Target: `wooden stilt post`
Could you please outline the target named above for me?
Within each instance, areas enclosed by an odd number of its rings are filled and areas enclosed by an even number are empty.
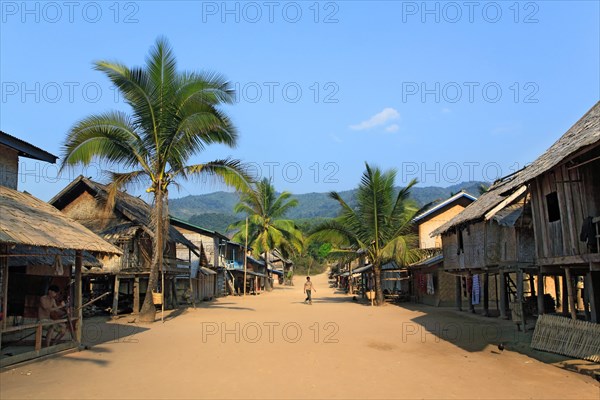
[[[584,309],[586,321],[591,321],[590,299],[591,283],[591,272],[589,272],[585,275],[584,280],[584,287],[583,291],[584,301]]]
[[[537,275],[537,301],[538,315],[541,315],[545,313],[544,298],[545,291],[544,286],[544,277],[542,273],[540,268]]]
[[[530,294],[533,297],[537,296],[536,295],[536,291],[535,287],[534,274],[530,273],[528,275],[529,277],[528,282],[529,280]]]
[[[600,294],[598,291],[600,288],[600,272],[589,272],[589,297],[591,318],[591,322],[598,323],[600,322]]]
[[[568,306],[571,316],[572,319],[576,321],[577,317],[575,305],[575,297],[570,270],[570,268],[566,266],[565,271],[566,282],[568,297]]]
[[[189,254],[189,260],[188,258],[190,268],[189,277],[190,294],[193,308],[195,308],[196,294],[194,288],[192,277],[192,254],[191,249],[188,250]],[[199,263],[198,267],[200,267]],[[200,263],[200,259],[199,262]]]
[[[504,271],[500,270],[499,273],[499,305],[500,317],[503,319],[508,319],[506,307],[507,303],[506,279]]]
[[[0,265],[2,269],[2,310],[3,316],[2,320],[1,325],[2,330],[6,329],[7,324],[8,312],[8,284],[9,278],[8,257],[0,257]],[[2,245],[1,248],[2,249],[1,253],[5,255],[8,253],[6,245]],[[1,345],[1,336],[0,338],[0,347]]]
[[[74,304],[76,312],[77,312],[75,316],[77,319],[75,334],[75,339],[79,345],[82,341],[83,312],[82,301],[83,303],[82,286],[82,250],[76,250],[75,265],[74,300]]]
[[[558,276],[553,276],[555,290],[555,294],[556,308],[558,309],[560,306],[562,299],[560,285],[560,280]]]
[[[567,286],[567,279],[566,274],[561,277],[562,279],[562,291],[561,289],[562,295],[561,299],[562,301],[561,308],[562,314],[566,316],[567,315],[569,314],[568,291]]]
[[[113,298],[112,315],[117,317],[118,313],[118,301],[119,293],[120,287],[119,289],[120,283],[120,279],[118,275],[115,275],[114,288]]]
[[[42,347],[43,328],[41,324],[36,325],[35,338],[34,350],[36,351],[40,351]]]
[[[173,297],[173,307],[174,309],[178,307],[179,305],[179,301],[176,288],[176,284],[175,277],[172,277],[171,280],[171,286]]]
[[[139,276],[136,275],[133,280],[133,312],[134,314],[138,314],[140,310],[140,280]]]
[[[455,303],[457,310],[462,311],[462,277],[460,276],[456,276],[455,279]]]
[[[524,274],[522,269],[518,267],[517,274],[517,301],[520,305],[521,311],[521,323],[523,328],[523,332],[526,332],[526,318],[524,306]]]
[[[483,300],[484,316],[489,316],[489,274],[490,273],[486,272],[483,275]]]
[[[473,313],[475,312],[474,306],[473,303],[473,275],[469,271],[467,278],[467,292],[468,310]],[[469,279],[471,283],[470,287],[470,291],[469,288]]]
[[[499,310],[499,302],[498,283],[498,274],[494,274],[494,283],[496,310]]]

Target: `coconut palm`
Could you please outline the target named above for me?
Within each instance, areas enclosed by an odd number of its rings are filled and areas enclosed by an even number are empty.
[[[276,249],[280,251],[285,258],[294,253],[298,253],[302,250],[303,242],[303,235],[292,220],[282,219],[288,210],[298,205],[297,199],[290,199],[292,193],[286,192],[277,195],[273,186],[266,177],[252,185],[249,189],[242,191],[240,201],[233,210],[237,213],[245,213],[248,217],[248,242],[255,255],[262,257],[267,264],[267,256],[272,250]],[[241,242],[246,241],[245,219],[230,225],[229,230],[236,230],[233,240]]]
[[[356,210],[350,207],[337,192],[331,192],[330,197],[339,202],[342,208],[340,216],[336,218],[322,223],[314,229],[310,239],[328,240],[338,248],[332,250],[331,254],[356,254],[360,250],[364,251],[374,270],[375,278],[376,304],[383,305],[383,294],[381,286],[381,271],[384,264],[394,261],[402,267],[420,259],[420,253],[417,248],[417,236],[414,232],[411,221],[418,211],[414,203],[408,199],[411,188],[417,183],[413,180],[396,194],[394,187],[396,173],[394,169],[383,172],[378,168],[373,168],[366,162],[366,168],[358,188],[356,197],[357,205]]]
[[[247,185],[248,177],[239,161],[231,159],[226,159],[197,164],[187,165],[192,156],[203,151],[207,145],[218,143],[234,147],[237,139],[237,132],[229,117],[218,108],[222,103],[232,103],[234,93],[229,82],[216,73],[178,71],[175,56],[166,39],[160,37],[151,49],[144,67],[130,68],[118,62],[100,61],[94,63],[94,68],[107,76],[131,108],[131,114],[118,111],[111,111],[86,117],[78,122],[70,129],[63,147],[63,166],[88,165],[93,160],[123,166],[126,172],[110,172],[111,179],[108,206],[112,203],[117,192],[126,185],[137,184],[149,185],[146,191],[153,195],[153,219],[154,228],[152,265],[146,294],[140,314],[140,321],[154,322],[156,312],[151,293],[157,284],[158,272],[162,264],[168,226],[168,188],[177,181],[201,178],[215,179],[238,189]]]

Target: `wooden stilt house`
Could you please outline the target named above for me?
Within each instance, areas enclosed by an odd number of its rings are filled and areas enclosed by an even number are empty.
[[[86,272],[85,276],[93,290],[112,290],[112,314],[133,312],[138,314],[143,297],[148,289],[162,293],[166,307],[173,308],[181,303],[185,303],[185,299],[179,297],[176,288],[176,280],[183,279],[190,285],[190,252],[199,255],[197,247],[172,226],[169,227],[169,233],[163,257],[164,262],[160,272],[159,286],[164,282],[164,287],[146,288],[152,261],[153,248],[152,241],[154,234],[151,222],[151,207],[141,199],[122,192],[116,195],[114,207],[110,210],[106,206],[108,187],[80,175],[49,202],[69,217],[79,222],[108,241],[122,249],[122,255],[117,257],[105,257],[101,259],[103,266],[100,270],[93,268]],[[189,250],[187,259],[177,259],[177,244],[185,245]]]
[[[473,274],[482,273],[484,289],[487,275],[498,273],[499,312],[503,316],[507,316],[508,296],[512,297],[519,318],[525,318],[525,313],[540,314],[558,309],[575,319],[579,316],[597,323],[600,304],[598,294],[600,282],[599,224],[600,220],[600,102],[593,107],[554,144],[531,164],[519,171],[499,180],[475,202],[450,221],[431,234],[442,234],[445,269],[470,280]],[[461,307],[461,279],[457,278],[457,306]],[[466,289],[468,300],[472,305],[472,289]]]
[[[35,161],[55,163],[56,157],[28,143],[0,131],[0,336],[0,368],[9,365],[76,347],[82,342],[83,313],[82,274],[84,267],[100,266],[96,256],[121,254],[120,250],[98,236],[82,225],[66,217],[52,206],[28,194],[16,191],[19,174],[19,156]],[[38,310],[41,296],[46,295],[50,285],[57,285],[63,300],[67,300],[68,315],[51,321],[39,320]],[[48,335],[49,327],[58,324],[67,324],[68,332],[62,339],[52,338],[52,342],[43,339],[44,334]],[[43,347],[43,341],[50,345]]]

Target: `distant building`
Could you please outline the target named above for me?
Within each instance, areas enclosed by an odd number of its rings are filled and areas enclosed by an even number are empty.
[[[409,266],[411,274],[411,294],[414,301],[434,306],[452,306],[455,302],[455,277],[444,270],[443,265],[442,244],[441,235],[430,235],[433,231],[449,221],[477,199],[466,192],[462,191],[444,200],[439,202],[415,217],[413,221],[417,228],[419,240],[419,248],[429,253],[428,257]]]

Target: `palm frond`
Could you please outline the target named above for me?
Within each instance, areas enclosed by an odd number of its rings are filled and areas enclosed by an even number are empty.
[[[189,179],[193,177],[197,178],[205,178],[212,179],[214,183],[223,183],[240,191],[246,189],[252,182],[252,177],[247,173],[247,169],[240,161],[231,159],[223,159],[184,167],[181,171],[172,171],[176,174],[180,174],[184,179]]]

